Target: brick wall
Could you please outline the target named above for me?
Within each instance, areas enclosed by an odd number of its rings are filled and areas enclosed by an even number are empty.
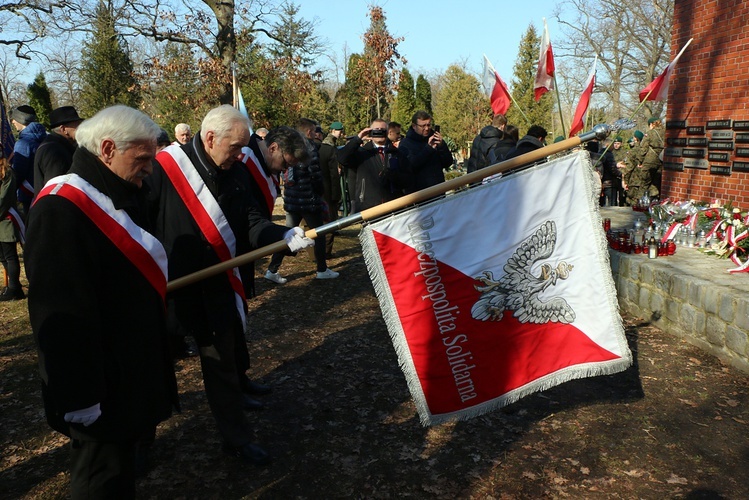
[[[677,0],[675,4],[671,49],[672,59],[690,38],[695,38],[680,59],[670,80],[666,121],[686,121],[687,126],[706,126],[707,122],[720,120],[749,121],[749,79],[746,74],[749,64],[749,2],[742,0]],[[731,169],[730,175],[700,168],[686,168],[683,157],[666,157],[664,162],[683,165],[683,171],[664,170],[662,184],[663,195],[672,198],[706,200],[717,198],[725,202],[731,200],[743,209],[749,208],[749,173]],[[734,149],[728,152],[728,161],[708,161],[712,167],[737,167],[733,161],[748,163],[738,168],[749,166],[749,157],[737,156],[738,148],[749,150],[749,144],[734,142]],[[666,138],[681,138],[704,137],[711,139],[712,129],[701,135],[687,135],[687,129],[667,129]],[[749,130],[733,130],[734,137],[738,134],[749,136]],[[704,147],[706,160],[711,149]]]

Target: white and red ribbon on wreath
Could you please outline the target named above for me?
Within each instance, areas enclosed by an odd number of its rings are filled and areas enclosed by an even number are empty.
[[[729,273],[749,272],[749,259],[742,263],[737,253],[744,250],[739,248],[738,244],[749,236],[749,231],[745,230],[739,234],[735,234],[735,229],[733,225],[729,225],[726,230],[724,241],[727,245],[728,254],[730,259],[738,266],[737,268],[728,270]]]

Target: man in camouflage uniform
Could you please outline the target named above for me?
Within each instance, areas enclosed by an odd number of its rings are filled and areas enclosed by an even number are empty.
[[[642,168],[637,160],[644,135],[641,131],[636,130],[630,144],[630,149],[627,153],[623,162],[622,175],[623,187],[626,192],[626,202],[628,206],[636,205],[642,196],[647,193],[652,180],[648,170]]]
[[[664,147],[664,132],[659,118],[652,117],[648,121],[649,130],[645,135],[636,154],[635,158],[638,164],[641,165],[643,170],[647,170],[650,182],[647,188],[647,193],[650,198],[656,197],[660,194],[662,166],[661,154]]]

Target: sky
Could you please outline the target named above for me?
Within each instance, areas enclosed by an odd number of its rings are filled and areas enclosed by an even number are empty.
[[[432,0],[425,2],[406,0],[381,0],[376,3],[384,10],[388,30],[392,36],[406,38],[399,45],[400,52],[408,61],[406,66],[415,78],[420,74],[442,73],[453,63],[467,62],[466,69],[479,75],[482,70],[482,55],[486,54],[495,69],[509,85],[521,38],[532,22],[540,36],[546,16],[552,45],[562,34],[552,15],[559,0],[535,0],[531,2],[512,0],[468,0],[460,1]],[[370,22],[368,14],[372,0],[347,0],[337,3],[320,0],[306,0],[297,3],[300,7],[299,15],[311,21],[315,18],[315,32],[330,43],[330,49],[340,58],[345,53],[361,53],[363,49],[362,35],[368,29]]]

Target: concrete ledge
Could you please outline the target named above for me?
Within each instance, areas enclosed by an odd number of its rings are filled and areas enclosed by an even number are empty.
[[[647,255],[625,254],[609,249],[613,279],[617,288],[619,305],[622,310],[651,322],[661,330],[679,337],[710,353],[743,372],[749,373],[749,273],[729,274],[727,270],[735,267],[731,261],[704,254],[695,249],[679,247],[675,256],[648,259]],[[601,216],[611,218],[613,228],[630,227],[636,217],[644,216],[625,208],[601,209]]]

